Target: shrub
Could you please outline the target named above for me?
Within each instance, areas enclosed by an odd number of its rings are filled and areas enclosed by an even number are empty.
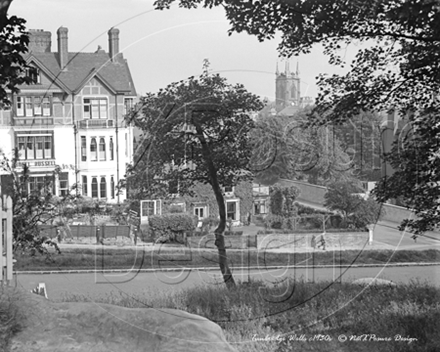
[[[153,238],[156,239],[160,237],[169,238],[173,239],[176,234],[182,234],[185,232],[192,232],[195,230],[197,223],[197,217],[184,213],[173,213],[169,214],[149,216],[149,229],[152,233]]]
[[[289,218],[285,218],[283,224],[283,229],[291,230],[295,230],[296,229],[296,225],[297,221],[295,217],[287,217]]]
[[[272,228],[277,229],[281,229],[283,226],[284,221],[284,217],[279,215],[269,214],[264,220],[264,224],[267,229]]]

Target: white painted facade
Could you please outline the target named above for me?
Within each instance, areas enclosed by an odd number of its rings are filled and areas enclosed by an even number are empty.
[[[112,29],[109,34],[111,56],[102,50],[95,53],[84,53],[76,54],[64,52],[64,58],[71,58],[63,69],[59,53],[51,53],[50,48],[50,32],[31,31],[30,53],[26,60],[30,66],[35,68],[35,83],[21,86],[18,94],[11,96],[12,106],[7,110],[0,110],[0,148],[10,160],[14,149],[18,149],[20,163],[25,163],[29,166],[31,178],[29,188],[37,187],[42,178],[47,177],[53,182],[54,195],[64,196],[75,183],[78,187],[74,192],[111,203],[121,203],[126,197],[125,192],[118,193],[116,189],[117,183],[125,176],[126,165],[132,162],[133,152],[133,128],[125,123],[124,116],[128,108],[134,104],[136,95],[126,61],[118,53],[118,30]],[[33,35],[43,37],[46,47],[32,45]],[[66,36],[59,50],[67,50],[67,29],[63,29]],[[61,172],[53,175],[57,167]]]

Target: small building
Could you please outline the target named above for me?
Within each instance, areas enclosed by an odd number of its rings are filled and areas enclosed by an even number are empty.
[[[169,212],[185,212],[197,216],[199,221],[199,226],[201,226],[203,220],[207,218],[219,218],[218,206],[214,194],[210,185],[198,184],[193,187],[195,187],[195,197],[183,196],[176,193],[172,193],[165,199],[156,199],[144,200],[140,202],[140,211],[141,223],[148,223],[148,216],[161,214]],[[247,224],[252,213],[253,200],[252,189],[252,184],[249,182],[242,182],[233,187],[224,187],[224,195],[226,211],[226,219],[232,222],[232,226],[239,226]]]

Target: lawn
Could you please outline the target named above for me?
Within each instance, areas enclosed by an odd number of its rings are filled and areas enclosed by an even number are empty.
[[[14,257],[17,261],[14,265],[15,271],[64,270],[127,269],[149,269],[169,267],[218,267],[218,255],[216,250],[202,249],[191,250],[183,246],[172,248],[165,246],[158,250],[110,249],[103,246],[95,249],[85,248],[63,249],[61,254],[53,253],[50,259],[40,255],[31,256],[27,253],[16,253]],[[440,250],[426,250],[422,251],[410,250],[393,251],[389,250],[348,250],[336,252],[328,251],[318,251],[314,253],[277,253],[268,251],[246,250],[228,250],[228,257],[232,267],[251,266],[257,266],[316,265],[351,265],[397,263],[413,262],[422,263],[440,263]]]

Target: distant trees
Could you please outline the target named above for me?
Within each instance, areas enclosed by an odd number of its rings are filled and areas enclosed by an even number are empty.
[[[314,110],[317,114],[314,124],[345,122],[364,111],[394,111],[401,118],[406,118],[412,129],[418,131],[411,138],[403,137],[406,150],[402,153],[401,142],[397,143],[388,159],[396,172],[382,181],[375,193],[380,201],[401,197],[407,205],[413,209],[419,219],[402,223],[403,229],[407,224],[412,231],[419,233],[435,228],[440,222],[440,209],[438,201],[440,193],[440,175],[438,145],[440,133],[437,123],[440,112],[440,25],[440,6],[438,1],[388,0],[360,1],[318,0],[242,1],[220,0],[156,0],[155,7],[166,10],[174,1],[187,8],[222,6],[231,25],[230,32],[246,32],[262,40],[273,39],[278,32],[282,35],[278,50],[282,56],[290,56],[308,52],[317,44],[321,45],[331,64],[343,67],[347,64],[344,57],[346,48],[350,45],[360,45],[356,56],[347,73],[342,75],[321,75],[318,80],[320,90]]]
[[[315,127],[310,125],[307,115],[311,112],[310,108],[299,110],[293,117],[278,116],[263,117],[257,120],[255,129],[251,133],[254,144],[252,162],[257,180],[264,184],[273,184],[280,178],[302,179],[314,184],[325,184],[337,179],[348,180],[352,177],[354,166],[351,156],[343,150],[340,142],[332,126]]]

